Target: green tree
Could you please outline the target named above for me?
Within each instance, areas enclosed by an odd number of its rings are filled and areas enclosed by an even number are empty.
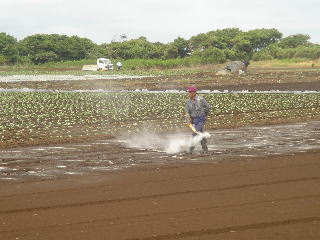
[[[102,53],[101,57],[104,56],[108,58],[115,58],[128,59],[129,57],[127,53],[127,47],[123,44],[120,42],[111,42],[110,44],[104,43],[100,45],[101,53]]]
[[[273,57],[269,52],[265,50],[260,50],[262,51],[256,52],[254,53],[252,57],[253,62],[254,61],[258,61],[269,60],[273,59]]]
[[[297,48],[296,49],[296,53],[295,51],[294,57],[301,58],[305,58],[314,60],[320,58],[320,45],[315,44],[311,46],[301,46]]]
[[[58,57],[54,52],[50,51],[45,51],[47,52],[41,52],[36,54],[31,57],[32,62],[38,64],[42,64],[48,62],[52,62],[57,61]]]
[[[236,60],[238,59],[237,54],[237,52],[233,49],[229,49],[227,48],[223,50],[224,53],[226,57],[226,60],[232,60],[230,61]]]
[[[18,58],[17,40],[13,37],[3,32],[1,32],[0,35],[0,64],[12,64],[16,62]]]
[[[159,58],[164,55],[162,54],[160,48],[161,50],[161,45],[156,45],[150,42],[144,37],[140,37],[140,38],[133,40],[126,41],[125,43],[128,47],[129,58],[137,58],[146,59]]]
[[[190,52],[189,45],[188,41],[181,37],[176,38],[172,43],[168,44],[167,52],[166,54],[167,58],[176,58],[180,57],[182,58],[188,56],[188,55]]]
[[[250,40],[251,50],[252,52],[256,52],[261,50],[276,42],[281,39],[282,35],[278,30],[274,29],[254,29],[256,30],[251,30],[245,33],[245,37],[249,42]]]
[[[190,50],[193,51],[198,49],[203,50],[210,47],[213,47],[221,49],[232,49],[234,45],[234,40],[238,35],[242,33],[242,31],[237,28],[226,28],[226,29],[211,31],[204,33],[199,34],[190,38],[189,42]]]
[[[284,49],[280,48],[277,54],[277,58],[282,59],[288,59],[293,58],[296,52],[296,49],[294,48],[286,48]]]
[[[309,40],[310,40],[310,36],[309,35],[299,34],[295,34],[297,35],[292,35],[282,39],[279,42],[279,47],[282,48],[297,48],[295,47],[310,45]]]
[[[232,49],[233,49],[238,52],[251,52],[252,50],[252,46],[250,41],[248,40],[243,36],[239,36],[235,38],[233,42],[234,44]]]
[[[21,56],[26,56],[30,58],[33,62],[37,64],[52,61],[79,60],[87,58],[92,52],[96,45],[90,40],[85,38],[81,38],[76,36],[69,37],[65,35],[51,34],[36,34],[25,38],[19,42],[19,51]]]
[[[213,63],[222,63],[226,61],[226,56],[223,50],[222,50],[212,46],[204,50],[195,50],[191,57],[200,58],[201,63],[206,63],[204,64]]]
[[[201,49],[205,48],[205,46],[209,38],[208,34],[202,33],[195,36],[192,36],[189,40],[189,47],[191,51],[193,51],[197,49]]]
[[[66,52],[63,54],[58,54],[59,58],[65,60],[79,60],[87,58],[93,51],[96,46],[90,39],[85,38],[81,38],[77,36],[71,36],[66,40],[66,44],[67,44],[65,48],[61,48]]]
[[[234,46],[234,39],[236,38],[243,33],[240,29],[236,28],[225,28],[227,29],[223,29],[214,31],[207,32],[210,37],[215,37],[217,43],[218,41],[220,45],[223,48],[227,48],[232,49]],[[217,45],[214,47],[218,47]]]
[[[129,40],[121,42],[112,42],[109,44],[101,44],[101,48],[104,55],[110,58],[132,59],[137,58],[145,59],[162,58],[164,55],[165,49],[165,45],[161,43],[157,42],[158,43],[152,43],[148,41],[145,37],[139,37],[141,38]]]

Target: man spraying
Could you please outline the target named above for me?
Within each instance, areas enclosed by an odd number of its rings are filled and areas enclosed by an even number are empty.
[[[193,126],[196,131],[193,132],[193,137],[197,135],[197,131],[198,132],[202,133],[206,120],[208,114],[211,108],[211,107],[204,98],[197,95],[197,88],[194,86],[192,86],[187,88],[189,99],[186,104],[185,109],[187,117],[187,121]],[[207,141],[205,137],[201,140],[201,144],[203,152],[208,152]],[[192,145],[189,150],[191,154],[195,148],[196,147]]]

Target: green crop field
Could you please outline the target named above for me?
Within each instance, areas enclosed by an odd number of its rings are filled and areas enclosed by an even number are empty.
[[[65,142],[91,138],[113,137],[121,134],[125,134],[147,128],[164,131],[185,128],[184,121],[184,106],[187,96],[182,93],[153,93],[131,92],[95,93],[65,92],[0,92],[0,99],[1,104],[0,113],[0,147],[22,145],[29,143],[36,144],[46,143]],[[207,129],[213,129],[219,127],[234,127],[238,126],[288,122],[294,122],[302,120],[309,120],[320,119],[320,94],[259,94],[255,93],[233,94],[211,94],[203,94],[213,108],[207,123]]]

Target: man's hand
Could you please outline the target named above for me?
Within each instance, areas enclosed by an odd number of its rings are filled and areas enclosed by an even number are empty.
[[[194,127],[192,124],[193,123],[188,123],[187,126],[191,128],[191,129],[194,133],[198,134],[198,132]]]

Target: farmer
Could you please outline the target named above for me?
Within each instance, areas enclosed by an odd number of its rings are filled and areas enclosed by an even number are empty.
[[[121,70],[122,66],[122,64],[119,60],[117,63],[117,69],[118,71]]]
[[[188,123],[191,123],[198,132],[203,132],[203,130],[206,120],[206,118],[211,108],[211,107],[203,97],[197,96],[197,88],[194,86],[192,86],[187,88],[189,99],[186,104],[185,109]],[[201,144],[203,152],[208,152],[207,141],[207,140],[208,139],[204,138],[201,140]],[[196,146],[191,146],[189,150],[191,154]],[[196,132],[191,135],[196,136]]]

